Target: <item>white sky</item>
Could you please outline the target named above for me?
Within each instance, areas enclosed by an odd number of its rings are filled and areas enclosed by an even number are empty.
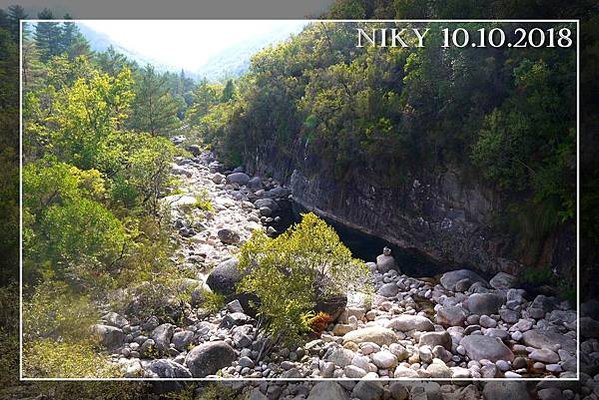
[[[284,21],[266,20],[87,20],[79,22],[98,32],[106,34],[116,43],[129,50],[166,65],[193,71],[202,65],[212,56],[226,48],[239,44],[246,40],[272,32],[280,31],[292,33],[299,32],[309,21],[295,20]]]

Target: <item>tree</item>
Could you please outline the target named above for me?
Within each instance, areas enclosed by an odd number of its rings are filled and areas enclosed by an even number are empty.
[[[62,30],[59,23],[44,21],[42,22],[38,22],[36,26],[35,37],[36,44],[40,52],[40,57],[42,61],[46,61],[54,56],[62,53],[61,42]],[[47,20],[55,19],[53,14],[49,9],[45,9],[38,14],[38,19]]]
[[[324,299],[344,294],[352,290],[368,291],[370,287],[367,277],[369,272],[364,263],[353,258],[350,251],[340,240],[335,230],[311,212],[302,216],[302,221],[274,239],[268,237],[262,232],[255,232],[250,240],[242,246],[239,269],[245,275],[237,290],[243,293],[253,293],[259,298],[258,311],[266,321],[263,329],[277,340],[282,338],[288,342],[292,342],[308,331],[307,321],[319,299]]]
[[[222,97],[221,98],[221,102],[227,102],[233,99],[235,95],[235,87],[232,80],[230,78],[226,83],[223,89]]]
[[[168,90],[166,76],[156,72],[153,66],[147,65],[139,74],[136,78],[135,93],[135,100],[133,106],[133,111],[129,124],[132,129],[141,132],[148,132],[155,136],[161,135],[166,137],[174,130],[180,126],[180,121],[177,117],[177,113],[181,103],[176,101]]]

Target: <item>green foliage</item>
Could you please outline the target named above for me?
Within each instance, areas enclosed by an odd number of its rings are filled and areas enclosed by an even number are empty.
[[[214,212],[214,207],[210,198],[207,192],[207,191],[204,190],[197,194],[196,195],[196,202],[194,203],[194,207],[198,208],[201,210],[208,212]]]
[[[202,309],[211,314],[215,314],[219,311],[225,306],[226,302],[226,297],[221,294],[213,292],[209,290],[201,289],[201,295],[204,300],[201,306]]]
[[[111,364],[107,355],[98,354],[97,349],[91,345],[84,342],[57,342],[50,339],[43,339],[27,343],[23,353],[24,376],[36,378],[46,377],[77,378],[112,378],[121,376],[120,369],[115,364]]]
[[[334,230],[313,214],[303,214],[302,222],[294,226],[276,238],[270,238],[261,232],[255,232],[250,240],[242,246],[239,268],[246,275],[238,287],[238,291],[256,294],[260,300],[258,307],[260,314],[267,319],[266,331],[275,336],[283,336],[289,343],[297,340],[300,335],[309,331],[307,318],[319,299],[346,293],[349,289],[366,290],[369,284],[366,280],[368,271],[364,264],[352,257],[350,250],[345,247]]]
[[[239,400],[242,398],[235,389],[225,385],[221,383],[208,383],[203,389],[199,398],[199,400]]]

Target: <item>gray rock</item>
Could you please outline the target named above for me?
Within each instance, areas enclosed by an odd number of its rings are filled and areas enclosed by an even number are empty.
[[[255,321],[251,317],[243,313],[239,312],[230,313],[225,315],[221,322],[219,326],[220,328],[229,329],[235,326],[239,326],[249,324],[251,324]]]
[[[387,350],[382,350],[371,355],[372,362],[380,369],[388,369],[394,367],[397,363],[397,358],[394,354]]]
[[[551,330],[532,329],[523,333],[522,341],[525,345],[541,349],[545,348],[557,350],[555,345],[558,344],[565,350],[572,353],[576,352],[576,343],[574,339],[567,336]]]
[[[154,357],[157,353],[155,343],[153,339],[147,339],[140,345],[139,349],[139,353],[142,358],[147,358]]]
[[[497,294],[493,293],[474,293],[466,300],[468,309],[473,313],[481,315],[485,314],[488,315],[497,313],[500,307],[504,302],[505,299],[501,296]]]
[[[169,323],[165,323],[160,325],[153,330],[150,336],[150,338],[154,340],[156,347],[159,353],[163,354],[169,349],[171,340],[173,335],[175,326]]]
[[[381,296],[388,297],[394,297],[398,294],[399,289],[395,283],[391,282],[392,283],[387,283],[383,285],[377,290],[377,294]]]
[[[368,373],[363,369],[354,365],[349,365],[344,368],[344,373],[347,378],[359,379],[363,377]]]
[[[442,306],[437,309],[436,318],[436,322],[446,327],[455,326],[462,326],[467,317],[467,314],[463,308],[458,306],[446,306]]]
[[[192,377],[191,373],[188,368],[171,360],[167,359],[158,359],[150,362],[147,368],[151,372],[161,378],[190,378]]]
[[[238,259],[232,258],[221,263],[211,272],[207,278],[206,283],[213,292],[227,296],[232,295],[236,293],[236,284],[242,279],[242,275],[238,269]]]
[[[266,396],[261,392],[259,388],[254,388],[250,393],[248,400],[268,400],[267,396]]]
[[[106,325],[117,327],[122,329],[125,325],[129,325],[129,321],[126,318],[115,312],[109,312],[101,318],[105,321],[106,321]]]
[[[240,235],[236,232],[230,229],[226,228],[225,228],[218,231],[217,234],[219,238],[223,243],[228,244],[236,244],[240,242]]]
[[[516,283],[517,279],[516,277],[510,274],[503,272],[498,272],[489,282],[490,286],[496,289],[509,289],[514,287]]]
[[[541,400],[562,400],[565,398],[564,397],[561,390],[557,388],[553,387],[549,387],[549,388],[542,389],[537,392],[538,399]]]
[[[581,317],[579,321],[580,333],[581,336],[587,338],[599,338],[599,321],[596,320],[589,317]]]
[[[486,284],[486,281],[479,275],[473,271],[465,269],[461,269],[447,272],[442,275],[440,279],[441,284],[445,289],[449,290],[454,291],[456,283],[464,279],[468,279],[472,282],[480,282]]]
[[[173,334],[171,342],[172,342],[176,349],[181,350],[179,351],[187,350],[188,345],[191,343],[194,337],[194,333],[191,331],[181,331]]]
[[[393,399],[394,400],[407,400],[409,396],[409,392],[403,384],[399,382],[394,382],[389,385],[389,392],[390,392]]]
[[[377,270],[382,273],[385,273],[392,269],[396,268],[395,258],[391,255],[391,250],[386,247],[383,250],[383,254],[377,256],[376,261]]]
[[[392,319],[389,324],[389,327],[395,330],[405,332],[412,330],[425,331],[433,331],[434,327],[433,323],[427,318],[423,316],[417,315],[402,314]]]
[[[390,345],[398,341],[397,335],[390,329],[378,326],[371,326],[352,331],[343,336],[343,342],[346,343],[351,341],[357,344],[364,342],[372,342],[381,346],[384,345]]]
[[[337,382],[331,381],[321,381],[314,386],[311,390],[307,400],[349,400],[349,396],[341,386]]]
[[[193,144],[189,144],[191,145],[186,146],[186,150],[190,152],[192,155],[196,157],[200,155],[202,150],[200,146]]]
[[[250,179],[247,184],[247,187],[253,191],[254,191],[258,190],[262,188],[262,181],[260,177],[255,176]]]
[[[355,355],[353,351],[340,347],[330,347],[325,354],[324,360],[331,362],[340,367],[343,368],[348,365],[350,365]]]
[[[487,382],[483,390],[483,395],[485,400],[503,400],[507,399],[514,400],[530,400],[531,398],[528,392],[525,382],[519,381],[493,381],[491,382]]]
[[[363,380],[356,384],[352,391],[352,396],[361,400],[378,400],[382,398],[384,389],[382,382],[367,380]]]
[[[185,364],[190,371],[193,377],[200,378],[215,374],[220,369],[230,365],[237,358],[233,348],[223,341],[214,341],[205,343],[195,347],[189,352],[185,360]]]
[[[519,320],[520,316],[520,313],[516,311],[508,309],[500,309],[499,312],[500,318],[504,321],[511,324],[515,323]]]
[[[452,340],[450,334],[446,331],[436,331],[434,332],[428,332],[421,335],[419,341],[419,346],[428,345],[432,347],[439,345],[444,347],[444,348],[451,351],[452,345]]]
[[[254,202],[254,206],[259,209],[263,207],[264,207],[268,208],[273,211],[273,212],[278,210],[279,208],[278,204],[277,203],[274,199],[268,198],[261,198],[263,199],[259,199]]]
[[[119,346],[123,344],[125,336],[124,332],[119,328],[113,326],[97,324],[92,327],[92,331],[99,343],[108,349],[111,349]]]
[[[464,337],[459,344],[464,347],[468,356],[473,360],[478,361],[482,359],[486,359],[495,362],[499,360],[513,361],[514,356],[511,350],[503,344],[501,340],[487,336],[481,335],[472,335]]]
[[[246,174],[242,172],[235,172],[231,174],[229,174],[226,178],[226,179],[228,183],[232,183],[240,185],[246,185],[250,182],[250,177]]]
[[[558,354],[548,349],[536,349],[529,354],[529,357],[533,360],[542,362],[548,364],[556,363],[560,361],[560,358]]]

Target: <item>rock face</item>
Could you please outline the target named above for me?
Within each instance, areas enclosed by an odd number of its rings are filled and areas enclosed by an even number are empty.
[[[459,344],[464,347],[468,356],[473,360],[478,361],[482,359],[486,359],[495,362],[499,360],[513,361],[514,356],[510,349],[504,345],[502,341],[496,338],[480,335],[472,335],[464,337]]]
[[[358,344],[364,342],[370,342],[375,343],[381,346],[384,345],[390,345],[398,341],[397,335],[391,329],[376,326],[368,327],[352,331],[343,336],[343,343],[353,342]]]
[[[194,378],[200,378],[215,374],[220,369],[230,365],[236,359],[236,355],[233,348],[223,341],[215,341],[202,344],[193,348],[188,354],[185,359],[185,364]]]

